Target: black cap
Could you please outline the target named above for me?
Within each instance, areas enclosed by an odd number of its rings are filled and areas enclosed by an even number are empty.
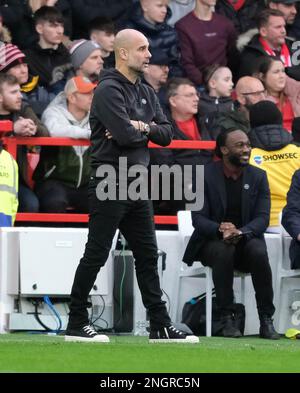
[[[283,121],[282,115],[280,111],[277,107],[276,104],[271,101],[263,100],[249,107],[249,117],[251,128],[258,127],[264,125],[277,124],[282,125]]]
[[[160,49],[152,49],[150,48],[149,50],[152,56],[150,59],[150,64],[159,65],[169,65],[170,61],[170,60],[166,52]]]

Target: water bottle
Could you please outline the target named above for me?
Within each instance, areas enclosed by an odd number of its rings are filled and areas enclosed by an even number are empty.
[[[134,333],[135,336],[148,336],[149,334],[148,330],[147,332],[147,327],[149,327],[149,321],[143,320],[137,320],[135,324],[135,328]]]

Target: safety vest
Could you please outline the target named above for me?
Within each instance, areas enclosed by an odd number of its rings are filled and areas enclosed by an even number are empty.
[[[16,162],[13,158],[8,152],[3,149],[0,153],[0,227],[11,227],[14,223],[18,207],[18,167]]]
[[[286,203],[286,196],[291,184],[291,179],[295,171],[300,168],[300,148],[293,144],[290,144],[279,150],[268,151],[257,148],[252,149],[250,160],[250,164],[260,168],[266,171],[269,183],[271,196],[271,201],[270,226],[279,226],[279,215]]]

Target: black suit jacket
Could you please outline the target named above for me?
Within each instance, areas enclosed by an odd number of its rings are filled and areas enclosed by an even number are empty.
[[[293,239],[290,246],[290,255],[291,265],[292,269],[296,269],[300,268],[300,243],[297,239],[297,237],[300,232],[300,170],[298,170],[294,173],[289,191],[287,195],[287,204],[283,210],[282,219],[282,224],[286,230],[290,235]]]
[[[204,173],[204,203],[203,208],[199,211],[192,211],[192,217],[193,225],[195,229],[187,246],[183,259],[183,261],[189,265],[198,260],[201,249],[207,240],[218,239],[218,231],[220,224],[225,218],[227,205],[223,166],[222,160],[206,165]],[[264,239],[263,235],[269,223],[270,209],[270,192],[266,172],[250,165],[245,167],[243,172],[242,201],[242,227],[238,228],[243,232],[249,231],[253,232],[247,238],[256,237]]]

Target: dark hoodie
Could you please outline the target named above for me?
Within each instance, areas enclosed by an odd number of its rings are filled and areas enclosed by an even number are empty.
[[[218,97],[220,98],[210,96],[207,92],[206,92],[201,93],[199,108],[199,115],[202,116],[208,115],[209,113],[218,112],[229,112],[234,110],[234,103],[231,97]]]
[[[100,83],[96,89],[92,104],[90,118],[91,132],[91,164],[94,171],[102,164],[110,164],[117,168],[118,166],[120,157],[127,157],[129,166],[139,164],[147,167],[149,163],[149,157],[148,140],[162,146],[166,146],[172,141],[172,126],[165,116],[161,108],[157,97],[153,89],[137,80],[135,84],[128,80],[125,76],[115,69],[103,70],[100,75]],[[150,133],[148,137],[143,133],[137,130],[131,125],[130,120],[139,120],[150,125]],[[107,129],[111,134],[113,139],[108,139],[105,135]]]
[[[248,134],[251,144],[253,148],[259,148],[268,151],[280,150],[289,144],[292,143],[293,139],[292,135],[281,126],[282,125],[275,124],[271,125],[262,125],[251,129],[250,133]]]

